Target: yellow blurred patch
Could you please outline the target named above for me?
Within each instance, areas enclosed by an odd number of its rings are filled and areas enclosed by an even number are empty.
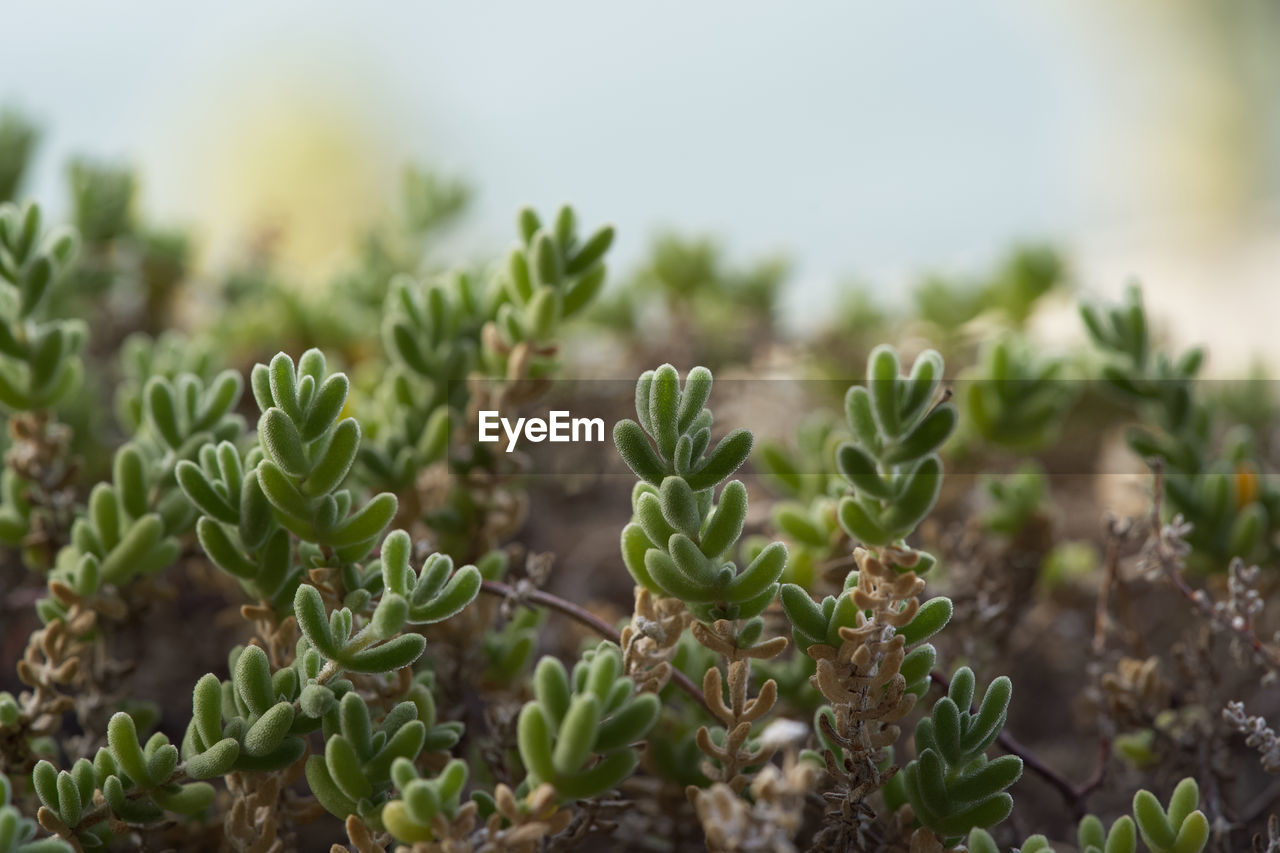
[[[201,202],[198,213],[207,248],[214,258],[242,251],[246,243],[270,250],[290,277],[314,284],[351,256],[356,238],[384,212],[388,198],[393,198],[399,160],[380,140],[387,137],[361,106],[329,93],[318,83],[273,84],[266,82],[245,99],[223,103],[205,118],[206,130],[200,141],[200,174],[192,180]]]
[[[1257,499],[1259,492],[1259,480],[1257,472],[1252,465],[1242,463],[1236,467],[1235,476],[1235,488],[1236,508],[1240,509],[1252,503]]]

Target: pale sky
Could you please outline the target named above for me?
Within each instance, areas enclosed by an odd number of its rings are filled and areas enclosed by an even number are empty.
[[[45,198],[63,199],[62,164],[73,151],[136,162],[144,172],[143,210],[157,219],[174,217],[215,235],[265,196],[298,206],[304,219],[342,208],[359,220],[387,198],[396,167],[406,159],[427,162],[470,178],[480,195],[462,246],[504,246],[517,204],[573,202],[586,222],[610,219],[619,227],[618,258],[633,260],[661,226],[719,233],[739,257],[783,249],[797,258],[800,304],[852,274],[887,288],[924,269],[955,266],[979,269],[1016,239],[1048,239],[1069,245],[1112,247],[1205,218],[1204,197],[1235,211],[1235,195],[1213,196],[1222,183],[1274,201],[1276,184],[1211,170],[1208,178],[1169,129],[1191,124],[1182,107],[1206,76],[1167,73],[1180,30],[1143,20],[1138,41],[1127,22],[1085,0],[966,0],[962,2],[815,0],[786,4],[764,0],[483,2],[221,2],[201,8],[157,0],[121,3],[27,2],[7,9],[5,48],[0,53],[0,104],[17,104],[35,115],[47,132],[32,191]]]

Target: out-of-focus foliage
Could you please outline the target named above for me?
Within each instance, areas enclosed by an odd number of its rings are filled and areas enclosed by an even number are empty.
[[[682,362],[709,364],[713,367],[750,361],[754,350],[779,334],[778,313],[780,295],[790,273],[790,264],[781,256],[767,257],[743,266],[734,265],[721,244],[711,238],[665,233],[654,239],[640,268],[621,286],[606,294],[592,316],[607,329],[624,333],[640,358],[646,359],[662,353],[675,353]],[[669,329],[657,340],[650,334],[655,329]]]
[[[1004,336],[983,347],[977,364],[966,378],[963,388],[967,425],[986,445],[1009,450],[1038,450],[1057,442],[1068,410],[1075,400],[1079,383],[1064,375],[1064,360],[1039,356],[1025,339]]]
[[[1056,289],[1066,286],[1068,273],[1062,257],[1051,248],[1039,246],[1018,247],[1007,255],[987,277],[970,278],[933,275],[928,277],[913,291],[914,317],[934,329],[946,349],[956,342],[962,327],[981,315],[989,313],[1014,329],[1023,329],[1041,300]]]
[[[14,201],[27,169],[38,138],[38,129],[21,114],[11,109],[0,110],[0,203]]]
[[[1081,314],[1092,341],[1108,357],[1101,374],[1108,386],[1137,412],[1143,422],[1126,433],[1128,444],[1141,458],[1158,460],[1163,467],[1169,507],[1193,525],[1187,540],[1207,564],[1222,569],[1230,557],[1253,559],[1276,555],[1275,524],[1280,515],[1280,494],[1273,477],[1266,477],[1251,429],[1241,424],[1224,423],[1200,392],[1198,376],[1204,360],[1204,349],[1196,347],[1175,358],[1155,347],[1140,290],[1136,286],[1129,289],[1119,306],[1081,305]]]

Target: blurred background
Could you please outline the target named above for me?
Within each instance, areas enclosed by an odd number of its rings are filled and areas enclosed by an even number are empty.
[[[445,235],[449,256],[487,256],[510,241],[512,211],[523,202],[546,208],[570,199],[587,219],[617,223],[615,271],[641,265],[663,229],[715,236],[730,257],[789,259],[778,298],[787,326],[812,328],[854,283],[890,307],[907,301],[906,285],[929,273],[968,274],[987,269],[1016,241],[1048,242],[1068,255],[1080,290],[1111,295],[1137,275],[1177,338],[1215,341],[1210,373],[1237,376],[1258,357],[1272,366],[1280,353],[1272,328],[1280,264],[1280,5],[1267,0],[1228,3],[972,0],[961,3],[735,2],[612,4],[591,1],[357,4],[231,0],[204,8],[144,0],[126,5],[58,2],[19,4],[5,11],[8,33],[0,57],[0,104],[22,110],[41,138],[22,190],[52,205],[68,198],[66,164],[74,155],[136,168],[137,205],[149,218],[190,229],[196,268],[212,276],[269,233],[276,262],[301,286],[332,277],[358,249],[349,236],[385,218],[407,162],[466,183],[470,204]],[[1041,325],[1078,336],[1078,322],[1058,323],[1051,308]]]

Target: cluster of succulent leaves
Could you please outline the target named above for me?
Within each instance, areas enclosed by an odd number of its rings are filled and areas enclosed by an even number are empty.
[[[343,565],[352,565],[369,553],[395,514],[398,502],[393,494],[382,492],[361,505],[350,490],[341,488],[358,455],[361,438],[360,424],[353,418],[340,418],[350,386],[344,373],[327,374],[324,355],[315,349],[305,352],[296,366],[288,355],[280,353],[268,365],[256,365],[251,376],[252,391],[262,413],[257,427],[262,456],[254,476],[241,488],[241,513],[229,504],[224,509],[226,521],[268,528],[241,530],[254,545],[263,542],[272,519],[301,540],[312,543]],[[252,509],[242,506],[247,499]]]
[[[227,375],[214,377],[207,362],[197,377],[178,370],[163,373],[156,365],[125,359],[132,366],[120,400],[121,425],[133,438],[115,454],[111,485],[101,485],[91,494],[89,512],[73,528],[73,545],[58,556],[57,567],[82,596],[96,592],[96,574],[104,574],[110,582],[165,567],[175,554],[172,535],[183,530],[187,508],[173,486],[172,465],[176,458],[191,454],[209,433],[230,438],[239,433],[236,419],[227,417],[239,396],[239,378]],[[53,305],[61,293],[83,287],[78,277],[84,265],[74,266],[80,240],[72,228],[44,229],[39,205],[0,205],[0,286],[4,307],[0,328],[0,404],[12,412],[42,411],[67,403],[84,370],[80,354],[86,339],[86,325]],[[0,541],[18,545],[40,520],[30,518],[33,510],[26,485],[7,466],[0,484],[4,500],[0,512]],[[100,194],[91,185],[78,189],[78,220],[89,216],[86,206],[96,204]],[[49,568],[29,550],[24,554],[42,568]],[[101,565],[81,562],[90,555]],[[141,345],[136,343],[126,349],[137,353]]]
[[[378,392],[383,415],[373,442],[362,450],[362,465],[377,481],[392,486],[410,483],[420,468],[443,459],[448,449],[452,416],[465,406],[465,378],[474,365],[483,318],[492,312],[479,303],[473,275],[458,272],[426,286],[405,275],[393,282],[383,321],[384,346],[392,365]]]
[[[817,643],[838,648],[842,641],[840,633],[841,628],[856,628],[860,614],[853,595],[859,580],[859,573],[853,570],[847,577],[842,592],[837,596],[829,595],[817,603],[804,588],[793,583],[782,586],[781,600],[792,629],[792,636],[797,650],[804,652]],[[951,618],[953,607],[951,600],[945,596],[936,596],[921,605],[912,619],[903,627],[896,629],[896,633],[904,637],[904,645],[910,649],[903,662],[901,671],[907,683],[906,692],[921,696],[928,689],[930,672],[936,660],[936,649],[925,641],[943,629]]]
[[[397,406],[405,406],[409,391],[426,390],[425,408],[434,409],[441,404],[459,405],[458,386],[478,364],[491,376],[505,376],[510,352],[523,343],[533,349],[529,375],[545,377],[556,361],[541,349],[554,342],[566,321],[576,316],[600,293],[606,274],[605,256],[615,238],[612,226],[602,226],[583,239],[579,234],[575,210],[567,205],[560,208],[553,223],[546,227],[532,208],[524,208],[517,219],[521,242],[509,252],[504,266],[487,282],[470,273],[457,271],[423,286],[407,276],[398,277],[393,283],[384,315],[383,334],[386,349],[399,371],[393,382]],[[481,329],[492,320],[502,347],[496,347],[481,339]]]
[[[221,365],[209,342],[202,337],[193,338],[173,330],[168,330],[154,337],[141,333],[132,334],[121,343],[119,354],[120,378],[114,393],[114,414],[121,429],[127,434],[136,434],[145,422],[145,403],[147,384],[152,377],[157,377],[174,384],[181,375],[192,375],[207,386],[221,373]]]
[[[469,777],[468,765],[460,759],[453,759],[433,778],[422,778],[413,762],[405,758],[398,758],[392,762],[391,771],[394,787],[400,793],[397,798],[390,801],[382,808],[381,819],[386,828],[398,839],[409,844],[434,840],[435,836],[433,824],[438,815],[447,819],[455,817],[461,802],[461,795]]]
[[[179,487],[176,471],[183,463],[200,456],[208,460],[214,453],[208,442],[236,440],[244,431],[243,419],[234,412],[243,384],[237,373],[225,370],[207,383],[190,374],[180,374],[175,380],[153,375],[145,384],[138,427],[132,438],[117,449],[113,457],[110,482],[100,482],[90,491],[87,506],[71,525],[70,542],[59,551],[49,573],[50,582],[60,582],[84,599],[95,595],[104,584],[119,586],[136,577],[160,572],[175,562],[181,550],[179,538],[195,524],[197,513]],[[36,607],[45,623],[66,615],[66,602],[56,595],[41,600]],[[5,507],[18,509],[22,524],[14,527],[21,534],[30,523],[20,503]]]
[[[102,843],[110,832],[107,809],[85,810],[100,790],[113,817],[135,825],[158,821],[165,813],[200,814],[212,800],[213,788],[200,781],[233,772],[264,772],[284,768],[303,757],[307,733],[321,730],[326,749],[307,763],[307,779],[319,801],[339,817],[354,813],[379,828],[378,812],[391,794],[391,763],[453,746],[460,734],[459,724],[436,724],[433,698],[422,682],[377,721],[342,673],[390,673],[413,664],[425,651],[424,636],[402,629],[443,620],[463,609],[478,593],[481,575],[473,565],[455,569],[447,555],[432,554],[418,571],[412,568],[410,537],[400,531],[381,537],[395,510],[396,499],[387,493],[363,502],[341,487],[358,454],[360,433],[356,420],[339,418],[348,392],[346,375],[327,372],[324,356],[312,349],[296,365],[284,353],[252,372],[253,391],[262,411],[256,444],[242,453],[234,441],[243,425],[228,413],[242,386],[236,373],[224,374],[206,391],[190,373],[173,382],[153,375],[142,397],[142,434],[117,453],[115,482],[96,488],[87,517],[76,522],[75,583],[125,582],[125,571],[160,569],[177,555],[176,533],[195,522],[200,543],[214,563],[241,581],[248,593],[295,617],[303,634],[291,665],[272,670],[267,654],[256,645],[234,650],[228,663],[233,677],[225,683],[209,673],[194,686],[192,718],[179,750],[159,733],[140,745],[134,720],[121,712],[111,719],[106,749],[61,774],[46,761],[37,766],[35,783],[42,802],[84,844]],[[305,569],[321,564],[340,568],[347,605],[329,610],[316,587],[302,582]],[[149,512],[151,495],[165,492],[145,480],[153,470],[165,471],[184,509],[166,526],[163,511]],[[380,541],[380,555],[360,565]]]
[[[139,575],[162,571],[178,557],[178,537],[193,526],[197,514],[178,486],[177,469],[194,458],[207,456],[210,442],[237,440],[244,430],[243,419],[235,412],[244,384],[235,371],[222,371],[208,384],[191,374],[180,374],[174,381],[155,375],[146,382],[142,407],[142,421],[133,439],[115,451],[111,483],[100,483],[90,491],[87,514],[73,524],[70,544],[59,553],[53,575],[63,576],[80,595],[91,595],[100,583],[121,584]],[[48,621],[57,611],[41,614]]]
[[[1150,853],[1200,853],[1209,841],[1209,823],[1203,812],[1198,810],[1199,790],[1194,778],[1184,778],[1174,789],[1166,809],[1154,794],[1144,789],[1135,794],[1132,810],[1134,816],[1122,815],[1113,822],[1108,830],[1095,815],[1086,815],[1078,825],[1077,849],[1082,853],[1137,853],[1139,835]],[[966,847],[972,853],[999,853],[999,848],[993,838],[984,829],[978,828],[969,833]],[[1054,853],[1054,848],[1044,835],[1035,835],[1028,838],[1019,849],[1023,853]]]
[[[254,597],[282,608],[292,602],[304,567],[333,558],[342,569],[348,590],[362,588],[357,562],[370,552],[396,512],[396,497],[384,492],[362,503],[341,487],[356,460],[362,435],[354,418],[339,418],[349,391],[346,374],[327,372],[325,357],[318,350],[308,350],[295,366],[288,354],[280,353],[267,365],[257,364],[250,379],[260,412],[256,445],[242,454],[231,441],[204,445],[197,461],[180,461],[175,471],[182,490],[201,514],[196,530],[203,549],[217,566],[237,578]],[[302,551],[295,559],[295,538]]]
[[[759,616],[776,598],[787,555],[785,546],[775,542],[759,550],[749,564],[741,568],[729,557],[740,539],[747,516],[747,490],[741,480],[728,481],[716,496],[715,491],[749,457],[753,439],[750,432],[739,427],[711,445],[712,414],[705,406],[712,388],[711,371],[698,367],[690,371],[682,386],[676,369],[669,364],[642,374],[636,386],[636,421],[625,419],[616,424],[613,438],[620,455],[640,480],[632,493],[633,519],[622,531],[622,550],[625,564],[637,583],[656,593],[683,600],[693,614],[704,622],[726,619],[744,622],[740,629],[743,645],[753,645],[764,628]]]
[[[26,411],[50,407],[76,389],[83,371],[79,355],[88,334],[83,321],[42,317],[50,295],[76,259],[78,243],[75,232],[64,228],[45,230],[40,207],[32,203],[20,206],[0,203],[0,291],[3,301],[0,311],[0,404],[13,411]]]
[[[953,404],[935,400],[943,375],[944,361],[934,350],[918,355],[907,378],[902,376],[899,358],[893,347],[878,346],[869,357],[867,384],[851,386],[845,398],[845,410],[852,438],[837,448],[836,467],[854,491],[842,498],[837,511],[840,522],[855,540],[876,548],[901,543],[929,513],[939,496],[943,468],[936,451],[955,429],[958,415]]]
[[[935,403],[944,367],[941,357],[931,350],[921,354],[905,377],[897,354],[891,347],[878,347],[869,355],[866,386],[854,385],[847,392],[845,408],[851,438],[834,449],[836,467],[852,491],[839,504],[838,519],[850,536],[922,575],[936,564],[931,554],[905,550],[905,541],[936,500],[943,471],[936,452],[955,427],[956,413],[950,402]],[[991,826],[1004,820],[1012,808],[1012,798],[1004,791],[1021,775],[1022,760],[1011,755],[988,760],[986,753],[1004,725],[1012,687],[1005,676],[994,680],[977,711],[970,712],[976,679],[966,666],[955,673],[948,696],[939,699],[915,729],[916,758],[890,779],[883,795],[891,810],[910,801],[916,821],[943,837],[958,840],[973,828]],[[856,629],[875,614],[863,612],[855,598],[861,574],[857,570],[848,574],[842,592],[816,603],[806,589],[796,584],[783,585],[781,597],[797,649],[802,653],[817,645],[838,648],[843,644],[842,630]],[[952,614],[952,601],[940,595],[924,602],[907,623],[894,629],[908,650],[899,668],[907,694],[924,697],[938,653],[926,640],[945,627]],[[835,725],[835,711],[823,705],[815,715],[815,730],[823,748],[845,766],[842,747],[825,734]]]
[[[109,721],[106,745],[98,750],[93,760],[80,759],[68,770],[59,771],[48,761],[38,762],[32,776],[33,786],[42,806],[85,847],[96,847],[106,845],[114,835],[108,817],[135,824],[146,824],[161,820],[166,813],[190,816],[202,814],[214,800],[215,790],[207,781],[186,781],[195,778],[180,768],[181,758],[179,751],[161,732],[155,734],[142,743],[133,717],[119,711]],[[98,791],[107,808],[95,805]]]
[[[310,788],[322,805],[339,818],[357,813],[368,825],[381,827],[380,809],[387,802],[393,787],[391,768],[396,761],[413,761],[425,747],[429,736],[435,735],[432,751],[452,747],[460,734],[454,729],[438,727],[434,733],[430,731],[425,720],[419,718],[419,707],[411,701],[405,701],[392,708],[375,727],[365,701],[352,693],[347,693],[323,716],[324,754],[307,758],[306,777]]]
[[[70,845],[60,839],[48,837],[37,839],[38,826],[34,820],[24,817],[12,803],[12,786],[9,778],[0,772],[0,853],[70,853],[71,849]],[[0,136],[0,145],[4,141]],[[1,133],[4,125],[0,125]]]
[[[545,225],[533,209],[524,208],[519,217],[520,244],[509,253],[505,271],[500,277],[501,293],[497,297],[496,325],[506,347],[513,349],[523,342],[535,348],[555,340],[563,323],[581,312],[599,295],[606,276],[604,258],[614,239],[613,226],[603,226],[585,238],[579,235],[576,215],[572,207],[562,206],[552,223]],[[508,362],[502,350],[486,348],[484,355],[491,373],[502,375]],[[530,366],[532,376],[543,375],[555,363],[538,355]]]
[[[562,800],[586,799],[609,790],[631,775],[640,761],[635,746],[642,741],[657,721],[662,706],[657,696],[651,693],[637,694],[634,681],[623,672],[621,653],[615,644],[603,643],[585,652],[570,674],[556,657],[543,657],[533,675],[534,699],[523,706],[518,723],[519,754],[528,773],[524,784],[531,788],[550,783]]]
[[[845,482],[846,491],[837,507],[837,520],[853,540],[871,548],[902,547],[936,502],[941,488],[942,464],[937,451],[953,433],[958,419],[956,407],[945,396],[938,400],[945,364],[938,352],[929,349],[917,356],[908,374],[904,376],[899,356],[893,347],[881,344],[868,356],[866,385],[852,385],[845,394],[844,407],[849,438],[835,449],[835,468]],[[935,562],[932,555],[915,550],[916,560],[910,567],[918,574],[925,574]]]
[[[393,279],[382,318],[382,343],[392,366],[373,393],[377,406],[376,428],[361,456],[361,475],[371,483],[399,492],[411,487],[422,468],[447,460],[458,473],[494,464],[485,446],[460,438],[458,426],[465,422],[472,387],[467,380],[477,375],[498,382],[548,379],[558,364],[556,341],[568,321],[578,316],[598,296],[607,275],[605,258],[615,236],[612,226],[601,226],[586,236],[580,235],[575,209],[563,205],[547,226],[532,208],[522,209],[517,219],[520,241],[508,254],[505,263],[490,276],[461,270],[421,281],[406,274]],[[446,506],[432,510],[425,518],[445,550],[463,555],[477,550],[464,534],[473,527],[478,509],[466,490],[456,490]]]
[[[954,675],[947,695],[935,702],[930,714],[918,722],[914,736],[916,757],[886,786],[885,796],[891,807],[909,801],[919,822],[945,838],[959,838],[975,827],[987,828],[1003,821],[1013,809],[1013,798],[1005,790],[1022,776],[1023,759],[1009,754],[988,760],[985,752],[995,741],[1004,725],[1012,692],[1011,680],[1003,676],[993,680],[975,709],[974,704],[976,680],[971,670],[962,666]]]
[[[483,652],[488,664],[484,676],[487,682],[506,685],[514,683],[525,671],[532,661],[537,649],[541,629],[546,621],[546,611],[524,608],[516,611],[503,627],[487,632],[483,641]],[[501,555],[506,552],[490,552]],[[480,566],[483,572],[484,561]]]
[[[1275,520],[1280,517],[1280,493],[1272,478],[1263,476],[1253,434],[1245,425],[1224,425],[1215,417],[1214,407],[1196,385],[1204,357],[1203,349],[1194,347],[1176,358],[1154,348],[1140,289],[1132,285],[1119,305],[1082,304],[1080,309],[1088,334],[1108,359],[1101,369],[1105,384],[1140,413],[1144,425],[1131,427],[1126,436],[1131,449],[1145,459],[1159,459],[1164,469],[1164,484],[1168,508],[1193,524],[1186,540],[1205,563],[1224,568],[1232,556],[1254,561],[1275,555]]]
[[[1065,377],[1065,360],[1043,356],[1034,351],[1027,339],[1005,334],[982,347],[977,363],[964,384],[965,428],[975,433],[986,446],[1015,451],[1033,451],[1057,442],[1065,415],[1075,401],[1078,384]]]

